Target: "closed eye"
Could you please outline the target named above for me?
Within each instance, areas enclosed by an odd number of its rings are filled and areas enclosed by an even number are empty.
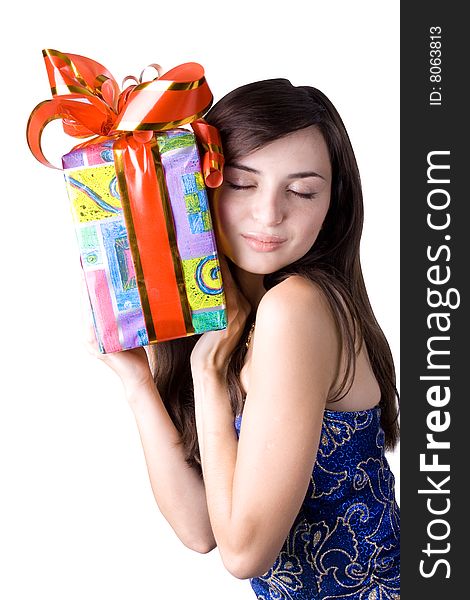
[[[256,186],[252,185],[244,186],[235,184],[228,181],[226,181],[227,185],[232,189],[237,190],[244,190],[253,188]]]
[[[239,185],[226,180],[226,184],[232,189],[237,190],[245,190],[252,189],[256,187],[255,185]],[[293,194],[298,197],[308,199],[313,199],[317,194],[316,192],[308,193],[303,193],[297,192],[293,190],[288,189],[287,192]]]
[[[317,194],[316,192],[308,193],[302,193],[294,191],[295,190],[287,190],[287,191],[301,198],[309,199],[313,199]]]

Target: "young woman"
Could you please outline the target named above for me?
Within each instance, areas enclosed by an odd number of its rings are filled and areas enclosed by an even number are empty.
[[[399,597],[399,515],[394,493],[394,479],[383,452],[394,447],[398,439],[397,402],[394,368],[389,346],[374,316],[363,281],[359,257],[363,210],[359,173],[348,136],[336,109],[320,91],[306,86],[295,87],[283,78],[252,83],[232,91],[215,105],[205,119],[220,130],[226,161],[223,184],[211,198],[228,312],[228,329],[155,345],[110,355],[99,355],[92,340],[89,347],[120,375],[139,429],[152,487],[158,506],[184,544],[201,553],[218,546],[224,565],[237,578],[249,578],[258,600],[336,598],[363,599]]]

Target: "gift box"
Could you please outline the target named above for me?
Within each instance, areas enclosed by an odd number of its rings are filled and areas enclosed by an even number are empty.
[[[62,158],[66,183],[76,227],[82,263],[93,313],[96,333],[102,352],[111,352],[135,347],[153,342],[226,327],[224,296],[206,189],[204,184],[194,133],[180,129],[155,134],[155,147],[164,177],[162,181],[163,193],[159,198],[136,198],[140,205],[134,213],[127,207],[127,225],[120,193],[112,140],[72,151]],[[159,256],[154,260],[155,249]]]
[[[30,147],[36,157],[49,166],[40,147],[40,137],[45,124],[53,118],[62,118],[65,131],[77,137],[94,130],[95,136],[63,156],[62,161],[98,343],[101,353],[113,352],[226,327],[225,300],[206,186],[210,182],[213,187],[220,184],[222,158],[217,132],[200,118],[209,98],[204,77],[194,78],[194,63],[188,63],[149,83],[132,86],[117,95],[114,81],[104,67],[83,57],[45,50],[46,64],[53,94],[61,93],[62,97],[38,105],[31,115],[27,134]],[[86,94],[77,95],[78,85],[88,81],[88,89],[93,81],[96,98],[87,103]],[[201,163],[197,142],[206,150]],[[190,122],[195,133],[179,126]],[[198,96],[191,92],[200,88]]]

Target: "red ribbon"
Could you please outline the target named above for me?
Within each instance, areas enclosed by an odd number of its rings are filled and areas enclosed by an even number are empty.
[[[33,155],[43,164],[52,168],[57,168],[46,159],[41,148],[41,136],[46,125],[53,120],[61,118],[65,133],[77,138],[88,138],[92,136],[110,136],[124,132],[136,132],[135,137],[144,142],[150,139],[151,133],[140,133],[166,130],[190,123],[206,152],[203,158],[203,172],[207,187],[218,187],[222,181],[223,159],[219,134],[216,129],[203,121],[201,117],[211,106],[213,97],[205,78],[202,66],[197,63],[184,63],[151,81],[129,86],[121,92],[115,79],[104,66],[88,58],[73,54],[66,54],[47,48],[43,54],[53,98],[40,103],[31,113],[27,127],[27,141]]]

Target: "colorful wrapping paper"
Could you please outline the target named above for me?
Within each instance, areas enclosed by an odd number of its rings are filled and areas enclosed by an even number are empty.
[[[165,230],[152,225],[152,213],[132,216],[129,212],[126,183],[115,147],[115,140],[109,139],[74,150],[63,157],[63,165],[93,317],[96,335],[101,352],[105,353],[128,349],[164,340],[226,327],[225,301],[207,196],[194,133],[183,129],[154,133],[154,155],[157,177],[160,168],[165,178],[159,178],[160,194],[143,199],[139,211],[149,210],[145,205],[161,204]],[[139,248],[138,220],[146,228],[142,234],[162,265],[145,264],[145,258],[149,258],[145,243]],[[153,281],[146,280],[146,271],[153,270]],[[167,261],[160,257],[169,251]]]
[[[162,74],[158,65],[151,65],[159,75],[149,82],[128,75],[136,83],[120,91],[118,83],[104,66],[90,58],[46,48],[43,53],[52,96],[35,107],[28,121],[26,135],[30,151],[43,165],[55,168],[44,156],[41,145],[42,131],[52,120],[61,119],[65,133],[75,138],[90,138],[62,158],[93,315],[96,334],[101,352],[112,352],[226,327],[226,319],[223,289],[205,186],[217,187],[222,183],[224,159],[218,131],[201,118],[211,105],[213,97],[206,80],[202,66],[197,63],[184,63]],[[202,171],[195,139],[192,132],[177,127],[191,126],[203,150]]]

